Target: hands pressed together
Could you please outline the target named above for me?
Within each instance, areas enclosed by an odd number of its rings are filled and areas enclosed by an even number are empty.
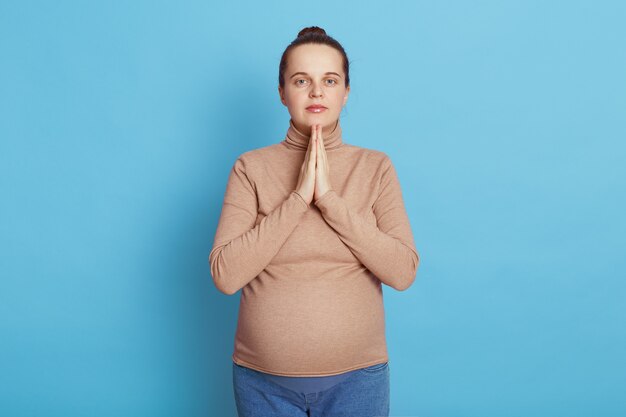
[[[311,127],[311,136],[309,143],[300,172],[296,192],[309,204],[313,201],[319,198],[331,189],[329,177],[329,166],[322,135],[322,125],[316,124]]]

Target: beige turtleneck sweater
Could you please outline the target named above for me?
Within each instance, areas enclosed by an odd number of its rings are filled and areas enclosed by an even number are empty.
[[[236,363],[262,372],[288,376],[329,376],[389,361],[386,343],[382,283],[400,291],[407,289],[415,279],[419,260],[396,172],[390,158],[383,152],[343,143],[340,123],[323,139],[329,165],[331,189],[309,205],[295,190],[310,137],[297,130],[290,119],[286,137],[282,142],[240,154],[230,172],[220,217],[209,260],[213,281],[221,292],[231,295],[241,289],[238,321],[232,358]]]

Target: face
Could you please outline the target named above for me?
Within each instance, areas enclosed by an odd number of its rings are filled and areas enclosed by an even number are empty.
[[[350,87],[345,87],[345,77],[341,52],[327,45],[313,44],[303,44],[290,51],[288,59],[288,64],[284,74],[285,88],[278,87],[281,101],[287,107],[296,128],[306,134],[310,134],[312,124],[319,124],[323,126],[322,135],[332,131],[348,98]],[[306,108],[315,104],[320,104],[326,108],[321,111],[315,111]]]

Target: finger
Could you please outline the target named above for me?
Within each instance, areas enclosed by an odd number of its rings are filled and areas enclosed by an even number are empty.
[[[307,149],[305,153],[305,160],[307,159],[310,153],[311,149],[311,144],[309,141],[309,145],[308,143]]]
[[[313,133],[313,137],[315,137],[315,146],[317,146],[319,151],[320,142],[317,136],[317,125],[315,125],[315,133]]]
[[[325,163],[326,159],[326,155],[322,134],[322,127],[323,126],[319,125],[318,136],[318,141],[319,143],[318,148],[322,162],[323,163]]]
[[[321,133],[320,135],[321,129],[321,125],[317,125],[316,133],[317,146],[317,150],[319,153],[321,159],[323,156],[323,152],[321,140]]]
[[[308,146],[304,156],[304,162],[306,163],[302,164],[308,167],[308,166],[310,163],[312,152],[312,147],[310,142]]]
[[[322,132],[322,126],[320,123],[318,126],[317,133],[317,137],[318,143],[321,147],[323,145]]]
[[[309,143],[309,148],[313,151],[314,151],[317,145],[316,143],[315,136],[315,127],[313,124],[311,128],[311,133]]]
[[[328,153],[327,153],[325,148],[324,145],[322,145],[323,149],[323,157],[325,169],[325,171],[328,177],[330,174],[330,168],[328,160]]]
[[[317,153],[317,142],[314,135],[311,135],[310,141],[310,145],[312,152],[310,160],[311,165],[312,169],[314,169],[316,164],[318,151]]]
[[[317,162],[317,166],[319,167],[321,163],[320,159],[322,151],[320,150],[319,145],[320,147],[319,136],[319,125],[316,125],[316,132],[315,136],[316,140],[316,150],[318,154]]]
[[[322,129],[322,124],[318,125],[318,142],[320,147],[323,147]]]

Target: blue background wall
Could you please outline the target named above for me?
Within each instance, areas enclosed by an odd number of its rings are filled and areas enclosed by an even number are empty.
[[[319,25],[344,44],[350,58],[352,90],[342,121],[345,142],[388,152],[398,171],[421,260],[416,283],[404,293],[385,287],[392,391],[392,415],[429,417],[542,416],[622,416],[626,413],[625,253],[626,123],[626,6],[620,1],[451,1],[355,2],[204,2],[198,1],[0,2],[0,414],[8,416],[235,416],[230,363],[240,292],[230,298],[214,289],[207,264],[230,167],[241,152],[282,141],[290,118],[277,93],[278,63],[283,50],[303,26]]]

